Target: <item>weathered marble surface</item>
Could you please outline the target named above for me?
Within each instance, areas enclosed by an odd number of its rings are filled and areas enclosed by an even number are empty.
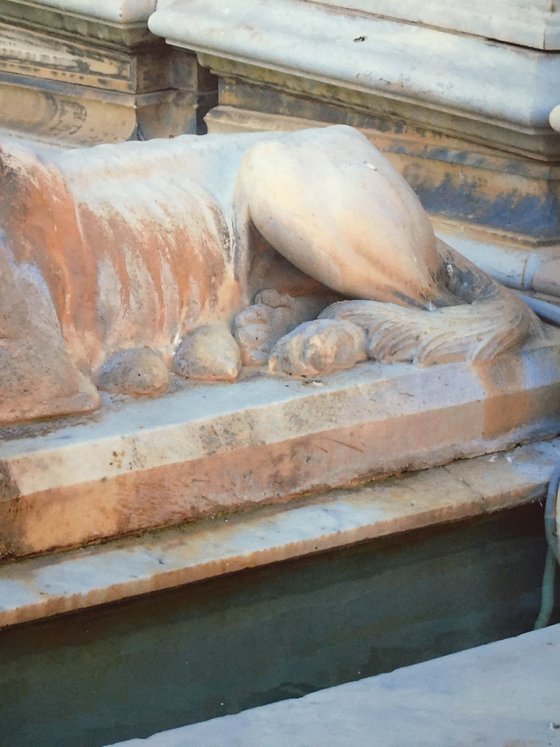
[[[40,0],[37,4],[51,7],[69,13],[116,23],[131,24],[144,24],[157,7],[157,0]]]
[[[315,3],[298,0],[271,0],[262,6],[252,0],[240,0],[230,7],[219,2],[174,0],[159,5],[149,24],[178,48],[196,49],[199,60],[219,77],[219,102],[204,118],[210,132],[273,131],[340,123],[358,127],[387,157],[413,187],[430,215],[451,223],[450,232],[460,236],[467,230],[487,244],[499,243],[540,251],[560,243],[559,168],[560,139],[548,123],[549,112],[558,104],[559,53],[542,50],[543,24],[556,35],[558,12],[544,2],[477,2],[466,5],[410,0],[396,3],[383,0]],[[502,36],[515,43],[498,43]]]
[[[369,358],[381,361],[411,361],[424,364],[491,358],[544,331],[525,304],[435,238],[432,227],[412,190],[361,134],[347,127],[333,127],[283,135],[257,134],[232,137],[191,137],[53,153],[6,144],[0,155],[4,190],[0,258],[2,277],[0,308],[5,339],[0,360],[0,424],[93,410],[100,404],[96,386],[118,394],[158,394],[168,389],[170,364],[176,373],[206,379],[234,379],[240,364],[222,366],[224,360],[247,359],[243,346],[251,336],[268,340],[272,369],[298,375],[321,375]],[[289,331],[273,321],[283,307],[292,309],[294,327],[334,297],[358,299],[327,308],[321,321],[296,328],[297,339],[279,352],[273,335]],[[210,322],[230,323],[243,310],[243,320],[222,331],[219,344]],[[323,299],[296,308],[290,299],[302,296]],[[203,365],[185,363],[186,345],[190,356],[206,357]],[[215,341],[203,343],[200,327]]]
[[[530,149],[541,156],[560,153],[560,144],[548,125],[548,114],[558,103],[557,81],[560,75],[560,56],[494,42],[465,34],[455,34],[413,23],[406,23],[301,0],[272,0],[264,5],[257,0],[239,0],[233,5],[224,4],[221,0],[175,0],[158,7],[148,21],[152,32],[167,39],[171,44],[199,52],[203,64],[212,66],[219,59],[242,63],[261,70],[283,73],[322,84],[328,83],[356,92],[374,93],[390,103],[392,114],[406,111],[408,126],[415,123],[480,142],[504,146],[509,150]],[[400,108],[402,103],[412,105],[406,110]]]
[[[403,477],[387,479],[359,488],[342,489],[297,500],[287,505],[254,509],[249,512],[202,521],[195,524],[119,540],[103,545],[3,565],[0,570],[0,628],[178,586],[225,574],[346,546],[353,543],[482,515],[487,512],[516,506],[543,496],[551,473],[560,456],[560,440],[521,446],[509,452],[462,461]]]
[[[466,4],[458,2],[450,3],[446,0],[399,0],[398,4],[391,0],[314,0],[321,4],[337,8],[342,7],[391,18],[396,18],[411,22],[480,36],[486,39],[497,40],[528,47],[544,50],[560,50],[560,8],[547,0],[474,0]]]
[[[238,383],[190,386],[161,398],[126,401],[87,419],[5,430],[0,445],[0,553],[5,556],[19,556],[73,546],[142,530],[210,517],[267,503],[282,503],[311,491],[343,486],[353,481],[424,468],[509,447],[523,441],[553,436],[560,431],[560,345],[553,340],[490,360],[472,364],[458,363],[421,368],[410,364],[385,365],[368,362],[352,370],[308,381],[260,375]]]
[[[194,54],[172,49],[148,31],[147,18],[155,8],[155,0],[105,0],[98,2],[83,0],[49,0],[30,3],[20,0],[0,0],[0,126],[2,133],[68,147],[126,140],[176,136],[188,132],[196,132],[203,114],[216,101],[216,83],[212,76],[200,68]]]

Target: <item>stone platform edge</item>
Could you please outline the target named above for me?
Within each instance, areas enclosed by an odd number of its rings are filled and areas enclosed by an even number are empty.
[[[559,439],[522,446],[508,452],[461,461],[398,478],[391,478],[359,488],[337,490],[281,506],[271,506],[176,528],[162,530],[68,552],[7,563],[0,567],[0,627],[10,626],[146,594],[265,565],[347,546],[356,543],[475,517],[542,498],[554,467],[560,459]]]
[[[105,409],[97,415],[34,434],[9,434],[0,444],[0,556],[17,557],[82,546],[87,543],[253,508],[257,505],[284,503],[304,494],[328,490],[394,474],[420,470],[554,436],[560,434],[560,348],[556,331],[553,338],[491,360],[474,364],[454,363],[422,368],[413,365],[369,363],[313,382],[257,376],[232,385],[192,386],[154,400],[125,402]]]

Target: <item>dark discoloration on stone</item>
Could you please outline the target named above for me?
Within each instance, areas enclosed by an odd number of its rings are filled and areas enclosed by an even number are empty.
[[[12,477],[8,465],[3,462],[0,462],[0,501],[10,501],[17,500],[21,494],[19,489]]]
[[[17,553],[20,546],[16,517],[21,493],[15,481],[12,476],[8,465],[4,462],[0,462],[0,559]]]

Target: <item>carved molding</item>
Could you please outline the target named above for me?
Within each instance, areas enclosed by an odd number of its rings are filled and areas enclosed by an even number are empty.
[[[27,5],[31,8],[38,8],[42,6],[46,6],[70,15],[75,15],[98,19],[105,22],[124,24],[145,24],[150,15],[154,11],[157,4],[156,0],[39,0],[35,2],[28,0],[17,0],[21,6]]]
[[[349,0],[313,0],[317,3],[338,8],[354,9],[368,14],[373,14],[470,34],[543,50],[560,50],[560,8],[548,0],[471,0],[467,3],[457,2],[451,3],[447,0]]]
[[[156,9],[149,21],[149,29],[172,44],[194,50],[203,56],[228,60],[353,91],[374,95],[398,105],[407,104],[414,122],[414,106],[423,112],[425,125],[437,130],[440,122],[451,114],[470,122],[470,129],[483,140],[485,128],[500,130],[506,150],[514,149],[515,134],[532,136],[536,153],[560,155],[560,142],[548,123],[548,114],[558,102],[558,80],[560,76],[560,56],[421,26],[362,14],[299,0],[271,0],[265,4],[255,0],[239,0],[232,5],[216,0],[177,0]],[[454,134],[462,135],[459,127]]]
[[[33,76],[40,79],[105,89],[135,93],[138,87],[136,58],[125,49],[99,46],[80,38],[70,39],[47,33],[0,23],[0,69],[3,74]],[[156,55],[160,57],[159,73],[161,89],[169,86],[169,66],[162,58],[166,52],[165,47],[150,52],[152,58]]]
[[[102,7],[97,8],[98,22],[93,36],[89,35],[91,25],[69,33],[57,27],[42,27],[37,16],[25,17],[25,4],[12,5],[12,11],[19,10],[20,17],[0,23],[0,127],[4,132],[58,145],[73,146],[155,137],[168,137],[198,131],[202,116],[215,101],[215,83],[210,75],[201,69],[194,54],[173,49],[149,33],[144,18],[143,29],[150,39],[138,47],[122,37],[117,44],[112,33],[101,39]],[[52,2],[52,7],[69,10],[71,3]],[[34,3],[34,12],[45,8],[42,4]],[[107,26],[108,31],[114,31],[114,26]]]
[[[153,137],[168,137],[196,131],[199,103],[197,93],[172,89],[140,95],[101,92],[95,89],[55,85],[40,88],[35,80],[24,80],[20,78],[15,81],[0,81],[0,130],[6,135],[12,135],[64,147],[84,146],[135,139],[149,139]]]
[[[154,43],[153,35],[148,31],[146,19],[127,22],[119,22],[110,17],[103,18],[103,4],[100,8],[101,12],[96,15],[83,15],[72,10],[65,10],[62,3],[52,4],[36,0],[0,0],[0,17],[5,23],[45,32],[76,39],[96,40],[104,45],[108,44],[127,47]]]

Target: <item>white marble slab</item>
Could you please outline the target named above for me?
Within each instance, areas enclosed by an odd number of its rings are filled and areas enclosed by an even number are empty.
[[[508,123],[514,127],[550,131],[549,113],[559,103],[560,55],[542,53],[469,35],[452,33],[413,23],[406,23],[301,0],[238,0],[234,3],[225,3],[221,0],[174,0],[159,4],[149,21],[150,30],[175,45],[199,52],[375,94],[401,101],[415,102],[423,106],[468,116],[490,123]],[[515,12],[504,10],[512,18]]]
[[[436,466],[461,458],[506,449],[519,442],[555,436],[560,430],[560,347],[556,332],[551,337],[490,361],[445,364],[423,368],[410,364],[383,365],[371,362],[312,382],[257,375],[234,384],[188,386],[154,400],[115,402],[93,416],[0,431],[0,555],[15,557],[82,545],[95,541],[276,502],[283,503],[307,492],[340,487],[359,480]]]
[[[438,27],[544,50],[555,50],[560,48],[560,7],[547,0],[471,0],[467,3],[457,2],[452,3],[447,0],[391,0],[315,0],[315,2],[333,7],[354,9],[365,13],[400,19],[410,22]]]

